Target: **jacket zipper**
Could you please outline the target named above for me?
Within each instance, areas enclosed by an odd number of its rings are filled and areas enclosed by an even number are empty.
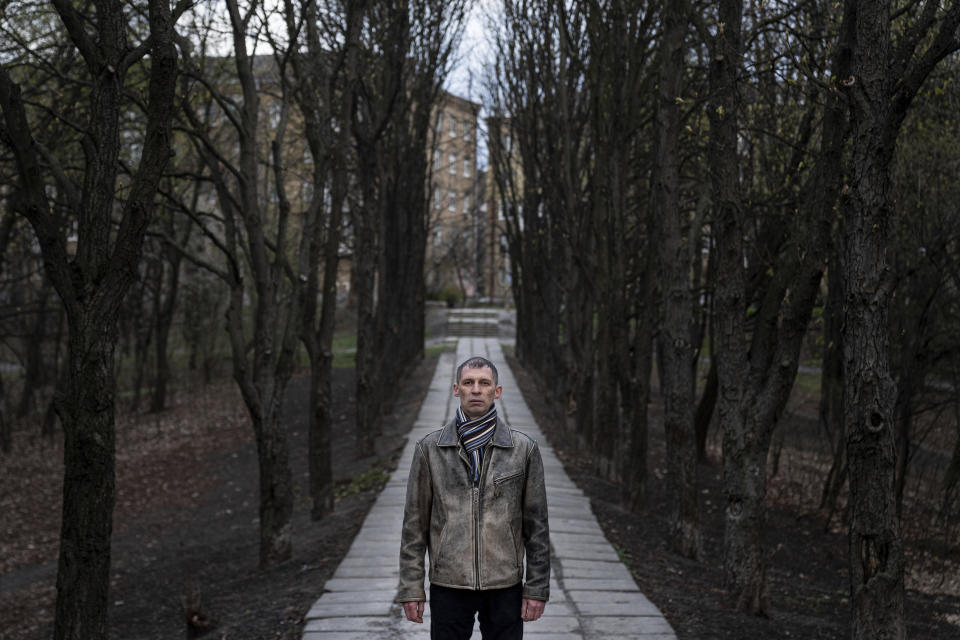
[[[481,488],[486,475],[486,471],[493,448],[488,447],[483,458],[479,480],[475,484],[473,490],[473,496],[475,507],[475,579],[475,586],[476,590],[480,590],[481,586],[480,573],[480,540],[481,502],[480,498],[481,494]]]
[[[480,565],[479,556],[480,534],[480,523],[479,486],[475,485],[473,489],[473,493],[475,529],[475,543],[474,547],[475,553],[474,561],[475,565],[475,589],[480,590]]]

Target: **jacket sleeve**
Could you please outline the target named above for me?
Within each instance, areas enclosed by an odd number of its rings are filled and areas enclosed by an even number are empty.
[[[425,554],[428,542],[432,501],[432,486],[430,470],[422,449],[422,443],[418,443],[415,449],[409,475],[401,536],[399,563],[399,587],[395,602],[426,601],[424,586],[425,570]]]
[[[547,501],[542,460],[538,446],[535,442],[528,457],[526,481],[523,504],[523,537],[526,559],[526,581],[523,588],[523,597],[531,599],[547,601],[549,597],[550,553]]]

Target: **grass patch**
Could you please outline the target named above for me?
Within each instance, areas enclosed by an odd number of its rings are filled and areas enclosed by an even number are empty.
[[[443,353],[453,351],[455,347],[451,344],[445,344],[441,343],[430,346],[425,349],[425,357],[430,358],[428,357],[438,356]]]
[[[338,481],[335,491],[335,497],[339,500],[350,496],[372,491],[380,491],[389,479],[390,473],[384,469],[377,466],[375,466],[368,471],[354,475],[348,480]]]
[[[821,374],[817,373],[798,372],[794,384],[795,388],[811,394],[819,394],[821,389]]]

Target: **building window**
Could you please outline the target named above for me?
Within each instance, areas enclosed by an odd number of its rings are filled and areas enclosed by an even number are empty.
[[[510,135],[506,133],[504,141],[504,147],[507,153],[510,153],[512,150],[512,139]]]
[[[452,189],[449,193],[449,202],[448,209],[452,212],[456,211],[456,194]]]
[[[470,205],[471,197],[469,193],[464,195],[464,206],[463,204],[464,210],[463,209],[464,215],[468,215],[470,210]]]
[[[450,133],[451,137],[456,137],[456,127],[457,123],[456,119],[452,116],[450,116]]]
[[[504,207],[503,200],[498,200],[497,212],[497,216],[498,220],[504,220]]]
[[[449,163],[448,170],[451,175],[456,175],[456,154],[449,154]]]
[[[464,121],[463,126],[463,138],[465,142],[470,142],[471,138],[471,129],[469,121]]]
[[[434,200],[434,208],[440,209],[442,205],[441,200],[441,195],[439,187],[435,187],[433,196]]]
[[[464,157],[463,164],[463,177],[470,177],[471,173],[471,168],[470,163],[471,165],[470,159],[471,160],[469,155]]]
[[[443,122],[443,113],[442,111],[438,113],[437,118],[437,124],[436,131],[438,132],[442,132]]]
[[[434,246],[439,247],[442,243],[443,233],[441,229],[437,229],[434,236]]]
[[[433,168],[434,172],[439,171],[441,162],[441,153],[439,149],[434,150],[433,159]]]

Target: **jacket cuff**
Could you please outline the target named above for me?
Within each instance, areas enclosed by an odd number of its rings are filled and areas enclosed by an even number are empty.
[[[549,587],[543,588],[532,588],[529,584],[525,584],[522,591],[522,597],[528,599],[544,601],[545,602],[549,600]]]
[[[424,602],[427,600],[425,592],[422,588],[419,592],[412,590],[400,590],[394,600],[395,603],[412,602]]]

